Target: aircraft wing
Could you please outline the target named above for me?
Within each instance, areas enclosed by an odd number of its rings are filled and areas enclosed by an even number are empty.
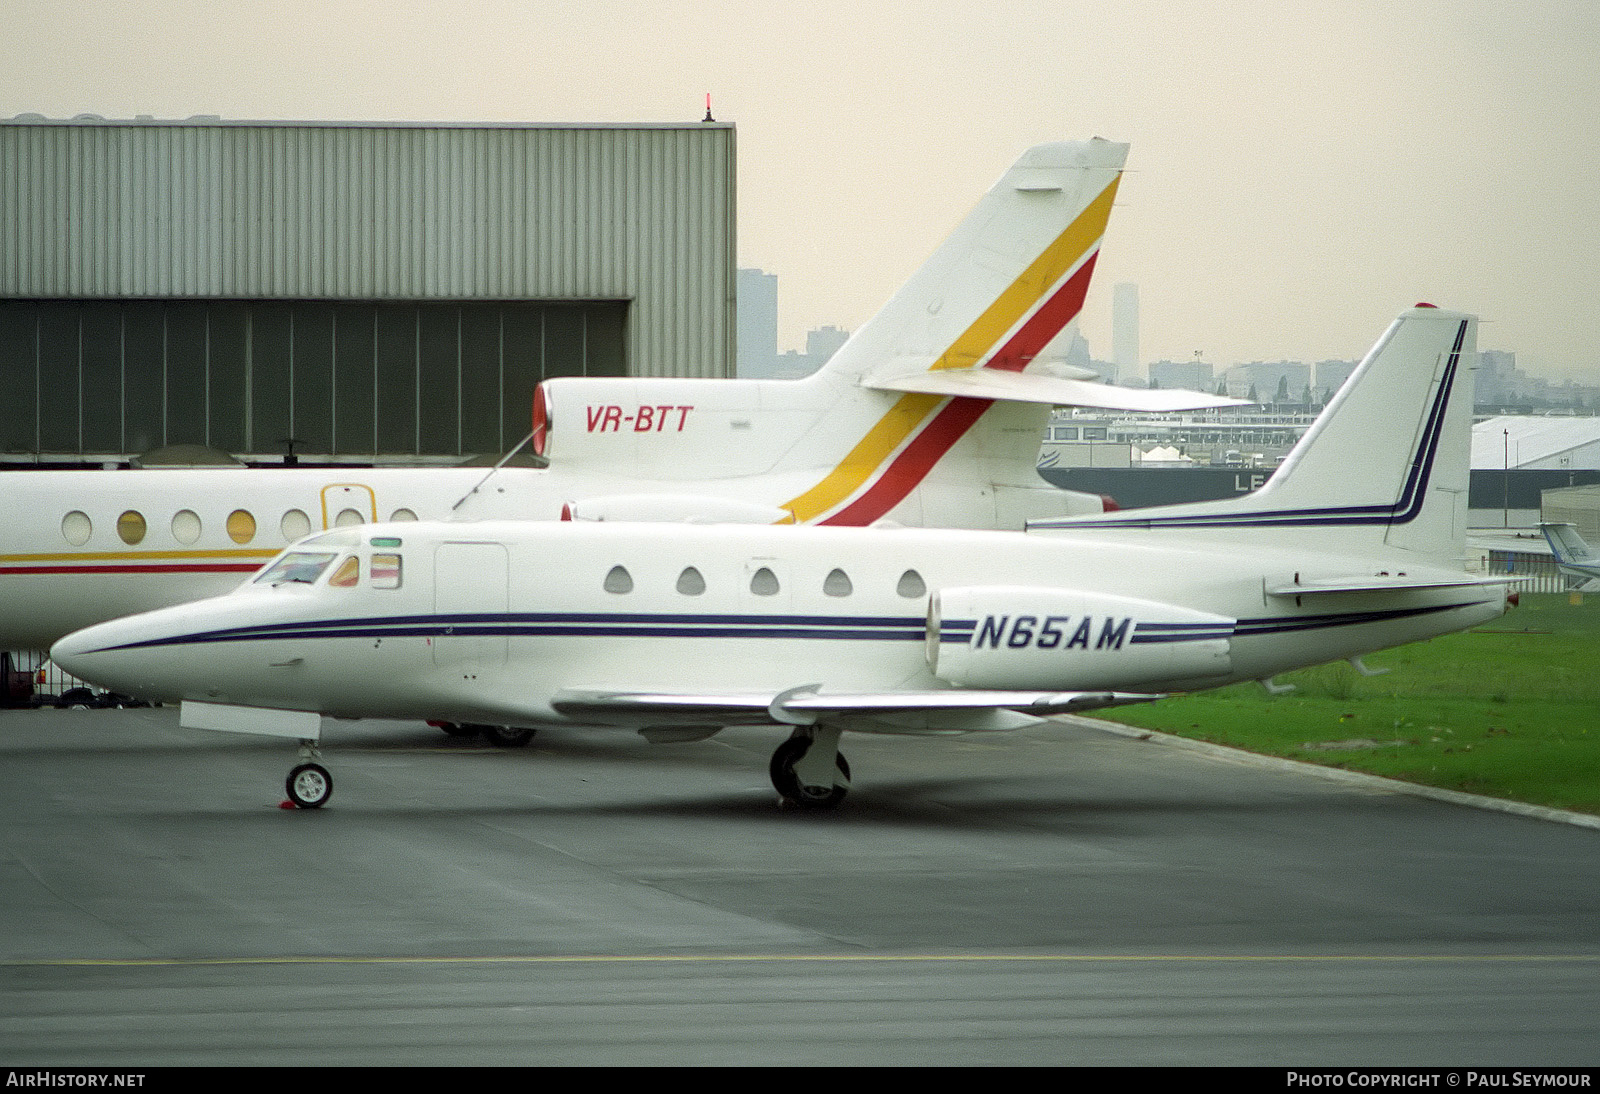
[[[809,725],[823,721],[840,722],[854,731],[894,733],[996,731],[1014,729],[1046,716],[1156,700],[1162,695],[1105,691],[1063,692],[979,690],[939,690],[865,693],[826,693],[811,685],[774,693],[692,693],[636,692],[591,688],[567,688],[555,694],[550,705],[569,717],[601,724],[647,727],[752,725],[766,723]]]
[[[933,370],[888,377],[865,377],[861,383],[874,389],[1140,412],[1165,412],[1248,405],[1248,401],[1181,389],[1135,389],[1079,379],[987,368]]]
[[[1464,574],[1459,577],[1447,576],[1413,577],[1403,574],[1363,574],[1301,578],[1298,574],[1288,581],[1268,582],[1265,588],[1266,595],[1278,597],[1294,597],[1323,594],[1357,592],[1390,592],[1418,589],[1475,587],[1514,584],[1529,580],[1527,576],[1480,576]]]

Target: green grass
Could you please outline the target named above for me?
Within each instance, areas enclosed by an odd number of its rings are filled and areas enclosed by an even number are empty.
[[[1575,606],[1566,595],[1523,595],[1521,607],[1483,628],[1373,654],[1363,660],[1370,669],[1389,668],[1385,675],[1365,677],[1343,662],[1281,675],[1276,682],[1296,684],[1294,692],[1273,696],[1254,683],[1103,712],[1108,720],[1294,759],[1357,770],[1428,785],[1590,813],[1600,813],[1600,597],[1586,596]]]

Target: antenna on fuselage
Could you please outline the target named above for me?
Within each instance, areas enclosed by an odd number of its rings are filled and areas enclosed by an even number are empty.
[[[534,432],[530,432],[526,437],[509,451],[465,494],[450,508],[452,514],[473,495],[477,493],[490,478],[503,467],[525,446],[534,438]]]

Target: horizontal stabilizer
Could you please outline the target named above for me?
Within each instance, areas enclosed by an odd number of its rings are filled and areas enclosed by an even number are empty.
[[[1375,575],[1355,575],[1301,579],[1297,574],[1294,580],[1268,584],[1265,590],[1269,596],[1289,597],[1336,593],[1381,592],[1443,588],[1476,587],[1519,583],[1529,578],[1509,575],[1482,577],[1464,574],[1459,577],[1445,575],[1415,577],[1404,574],[1379,574]]]
[[[882,390],[1139,412],[1168,412],[1248,405],[1249,401],[1180,389],[1151,389],[1125,388],[1099,382],[1048,375],[986,368],[936,370],[882,378],[864,378],[863,385]]]
[[[810,686],[777,693],[689,694],[654,692],[629,692],[582,688],[564,689],[553,696],[552,707],[567,716],[600,724],[636,726],[645,725],[777,724],[804,725],[846,717],[961,711],[1007,710],[1040,717],[1154,700],[1161,695],[1105,691],[1071,692],[980,690],[940,690],[870,693],[822,693]]]

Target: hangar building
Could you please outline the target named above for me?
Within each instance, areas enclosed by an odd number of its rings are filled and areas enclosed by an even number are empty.
[[[290,452],[305,462],[442,463],[509,450],[528,433],[532,387],[542,378],[561,375],[732,376],[735,344],[735,130],[731,124],[633,125],[412,124],[74,118],[61,121],[26,115],[0,122],[0,461],[14,465],[98,465],[174,444],[207,445],[254,463],[279,462]]]

